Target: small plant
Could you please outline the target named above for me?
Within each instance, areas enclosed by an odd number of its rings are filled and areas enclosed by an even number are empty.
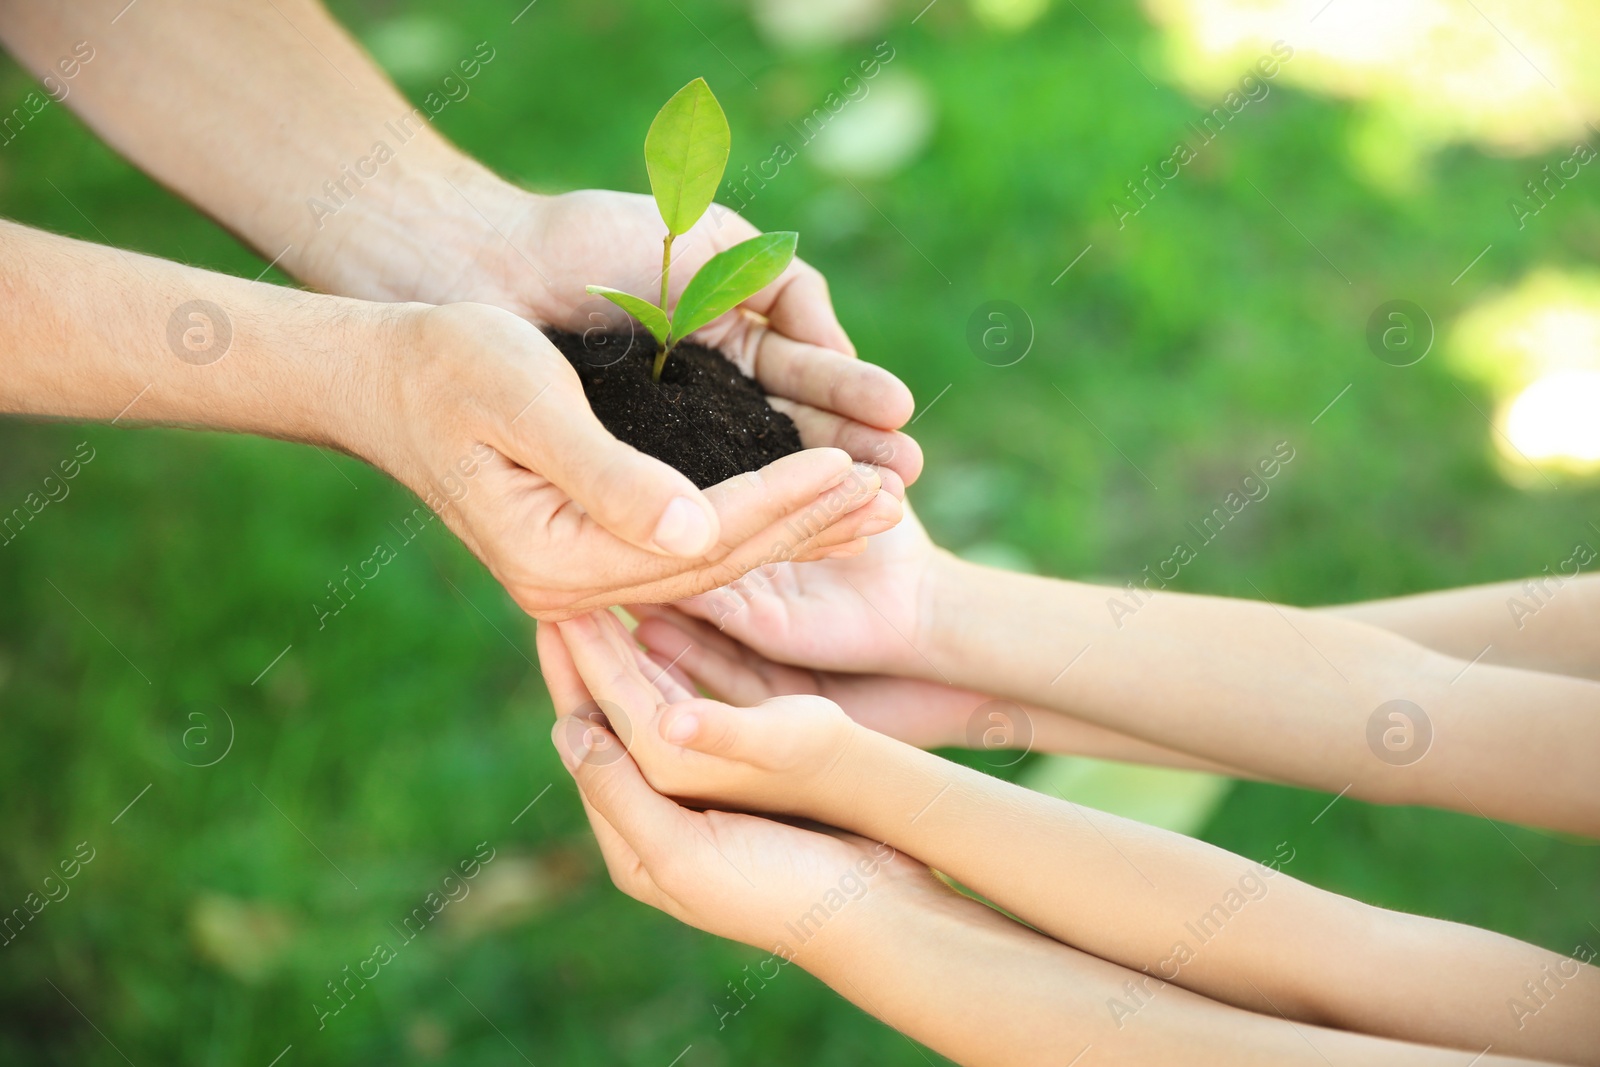
[[[667,229],[663,242],[660,306],[623,291],[596,285],[586,286],[589,293],[605,297],[639,320],[659,343],[651,375],[658,383],[670,352],[685,336],[708,324],[775,280],[794,258],[798,233],[774,232],[749,239],[715,255],[690,280],[671,315],[667,310],[671,249],[675,237],[687,233],[708,209],[723,176],[730,150],[730,133],[726,116],[704,79],[698,77],[673,95],[654,117],[645,140],[645,156],[652,192]]]

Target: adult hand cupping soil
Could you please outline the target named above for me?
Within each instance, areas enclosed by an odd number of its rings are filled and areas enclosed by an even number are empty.
[[[614,439],[591,414],[572,367],[533,325],[493,306],[458,304],[431,309],[412,305],[395,312],[382,360],[369,364],[370,429],[356,438],[354,449],[423,496],[531,615],[554,619],[622,600],[664,601],[707,591],[771,561],[853,551],[856,540],[889,528],[899,519],[901,483],[894,473],[855,463],[838,448],[812,448],[700,492],[682,474]]]
[[[622,599],[663,600],[706,591],[764,562],[860,551],[859,536],[892,525],[899,506],[889,498],[920,472],[921,451],[897,429],[912,415],[912,397],[891,373],[855,360],[817,272],[798,261],[763,291],[697,333],[741,364],[794,419],[809,451],[699,493],[675,471],[620,445],[596,422],[569,366],[530,322],[586,329],[587,283],[635,286],[657,275],[662,224],[649,197],[603,191],[542,197],[499,178],[444,140],[427,112],[410,104],[318,4],[296,4],[292,13],[190,2],[118,26],[119,43],[81,73],[67,104],[139,166],[241,235],[282,270],[316,289],[362,300],[477,305],[351,314],[349,330],[385,323],[352,369],[316,364],[271,381],[239,375],[246,389],[270,388],[279,407],[321,408],[317,376],[346,372],[371,393],[347,398],[364,423],[351,427],[219,407],[195,382],[171,381],[167,418],[340,444],[369,458],[423,495],[443,500],[442,515],[530,613],[551,617]],[[108,14],[94,5],[22,6],[0,21],[0,38],[29,65],[44,71],[76,41],[99,35]],[[718,210],[677,240],[673,278],[680,287],[712,254],[756,232],[736,216]],[[263,352],[308,351],[348,326],[323,320],[310,335],[285,336],[270,322],[255,322]],[[259,295],[193,276],[161,314],[214,287],[238,327]],[[497,53],[486,41],[455,69],[474,79]],[[52,414],[68,399],[50,393],[24,402]],[[851,457],[884,469],[882,493],[875,473],[851,473]],[[153,390],[130,418],[146,417],[157,404]],[[153,377],[125,367],[137,393]]]
[[[496,305],[528,319],[579,332],[595,325],[589,315],[606,303],[585,293],[585,284],[598,283],[648,293],[660,278],[661,219],[650,196],[588,189],[550,197],[524,192],[472,165],[457,196],[448,189],[397,199],[393,217],[369,222],[338,242],[341,262],[307,263],[300,271],[339,292],[371,298],[416,300],[438,304],[465,300]],[[908,485],[921,473],[922,453],[915,441],[898,430],[913,413],[914,401],[907,387],[884,368],[859,360],[832,307],[826,282],[816,269],[797,259],[772,285],[695,334],[695,339],[724,353],[765,388],[776,407],[794,419],[806,447],[840,447],[856,460],[888,468]],[[708,258],[759,232],[734,212],[717,207],[673,243],[673,299]],[[414,181],[419,189],[448,179],[418,175]],[[410,210],[427,211],[429,218],[410,218]],[[370,248],[352,255],[351,241]]]

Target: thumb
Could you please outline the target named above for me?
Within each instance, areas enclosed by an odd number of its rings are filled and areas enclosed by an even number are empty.
[[[661,716],[657,727],[663,740],[672,745],[770,770],[803,749],[803,741],[821,729],[827,717],[844,715],[834,704],[820,697],[801,695],[772,698],[755,707],[739,708],[714,700],[699,698],[674,703]]]
[[[607,531],[634,546],[670,556],[694,559],[708,554],[719,543],[720,519],[708,500],[683,473],[615,438],[596,418],[578,386],[562,384],[551,386],[552,396],[538,411],[538,421],[520,429],[520,438],[537,459],[536,470],[566,493]]]

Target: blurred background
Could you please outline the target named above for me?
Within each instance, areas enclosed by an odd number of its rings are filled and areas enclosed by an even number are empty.
[[[758,227],[799,229],[862,353],[904,377],[918,397],[927,473],[911,495],[938,539],[974,559],[1121,584],[1161,561],[1281,441],[1296,457],[1177,577],[1174,588],[1315,605],[1537,574],[1600,542],[1600,270],[1600,135],[1584,121],[1600,104],[1600,10],[1552,0],[774,0],[370,2],[333,6],[415,102],[484,40],[497,55],[437,121],[451,138],[529,188],[646,188],[640,140],[657,105],[693,75],[710,79],[735,130],[731,177],[793,155],[747,204]],[[65,458],[82,462],[69,490],[0,550],[1,909],[19,908],[61,861],[93,855],[0,956],[0,1062],[13,1063],[773,1064],[938,1062],[789,967],[734,1015],[730,989],[763,954],[696,933],[612,890],[548,740],[549,706],[531,659],[531,625],[460,545],[435,526],[320,631],[312,605],[415,505],[405,492],[358,462],[286,444],[188,431],[0,423],[0,513],[19,504]],[[1600,850],[1590,843],[1449,814],[1369,805],[1286,788],[1159,775],[1031,756],[1004,770],[1179,827],[1258,860],[1293,849],[1290,874],[1375,903],[1490,927],[1565,953],[1600,944]],[[0,150],[0,213],[33,225],[254,278],[267,263],[115,156],[53,105]],[[471,891],[409,942],[396,931],[453,867],[487,855]],[[400,947],[321,1030],[317,1008],[380,940]],[[0,109],[36,88],[9,62],[0,71]]]

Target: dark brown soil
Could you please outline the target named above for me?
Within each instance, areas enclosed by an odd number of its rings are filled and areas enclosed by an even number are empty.
[[[803,449],[797,429],[789,417],[770,408],[760,387],[717,351],[688,341],[677,345],[668,359],[660,383],[652,380],[651,371],[657,345],[646,331],[577,334],[548,328],[544,331],[577,371],[594,414],[613,435],[643,452],[673,465],[702,489]]]

